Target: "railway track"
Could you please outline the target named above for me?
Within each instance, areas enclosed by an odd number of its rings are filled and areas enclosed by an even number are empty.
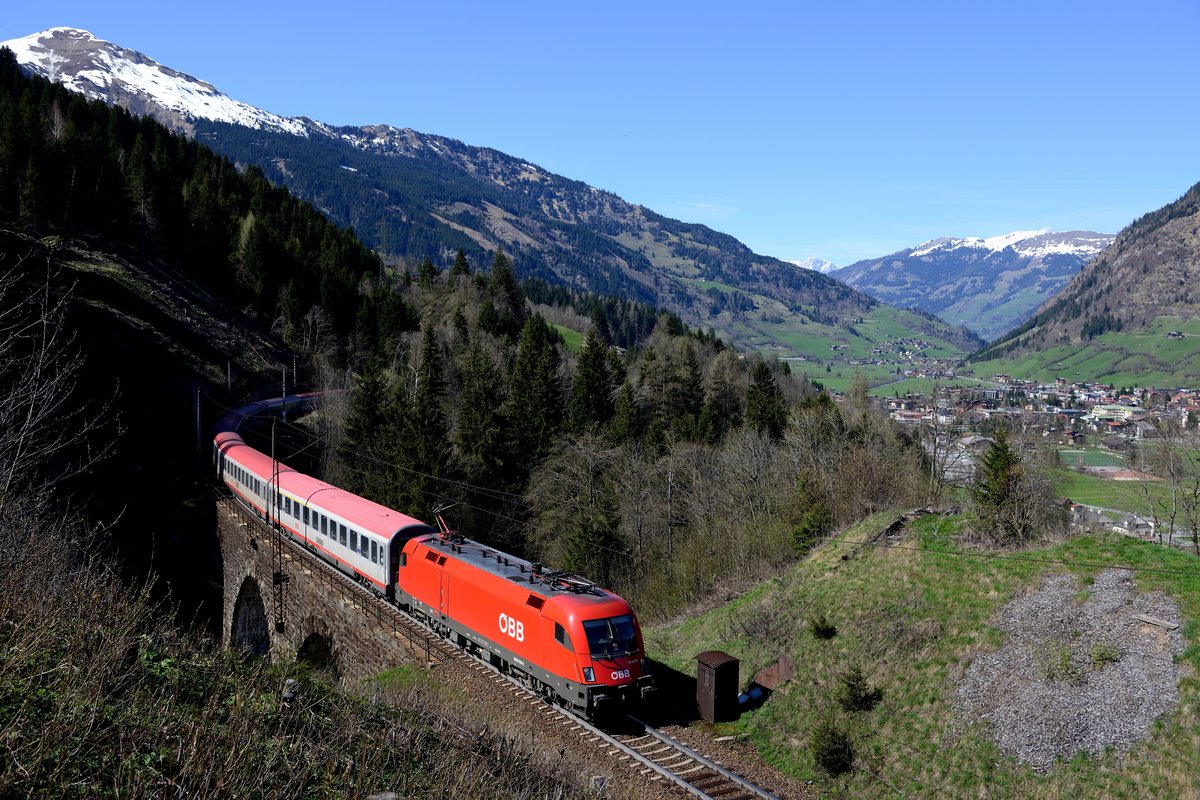
[[[777,800],[776,796],[657,729],[631,716],[614,724],[610,733],[533,693],[516,679],[460,648],[418,620],[326,563],[289,537],[283,537],[290,547],[285,548],[284,561],[310,579],[319,576],[328,583],[336,581],[342,589],[354,589],[362,611],[371,610],[379,623],[390,628],[393,635],[408,642],[413,655],[423,655],[431,665],[453,659],[469,666],[483,677],[502,687],[546,717],[550,723],[586,741],[595,752],[601,752],[639,772],[649,781],[656,783],[665,781],[691,796],[713,800]],[[265,523],[236,500],[217,495],[218,503],[234,512],[249,537],[257,530],[262,536],[276,535]]]
[[[466,660],[480,672],[539,710],[544,716],[587,741],[594,748],[621,762],[629,762],[650,782],[668,781],[692,796],[712,800],[779,800],[775,795],[745,779],[733,771],[695,751],[683,743],[632,716],[615,722],[613,728],[622,732],[610,733],[558,706],[552,705],[527,690],[519,682],[464,652],[456,650],[456,656]]]

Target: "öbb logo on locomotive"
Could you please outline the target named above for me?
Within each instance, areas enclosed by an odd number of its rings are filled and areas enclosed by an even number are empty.
[[[524,633],[524,623],[515,619],[502,611],[499,617],[499,625],[501,632],[518,641],[523,642],[525,638]]]
[[[497,550],[449,530],[439,516],[439,529],[290,468],[244,442],[239,430],[245,421],[311,409],[319,395],[299,395],[253,403],[226,413],[215,425],[213,465],[219,481],[244,505],[294,541],[438,634],[544,697],[591,719],[648,700],[655,692],[637,619],[624,599],[580,577],[556,571]]]

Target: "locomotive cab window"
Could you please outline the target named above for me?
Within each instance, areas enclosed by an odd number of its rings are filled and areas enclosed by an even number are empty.
[[[631,615],[624,615],[613,618],[583,621],[583,625],[589,651],[593,656],[610,657],[621,656],[636,652],[636,633]]]
[[[567,650],[573,652],[571,641],[569,635],[560,623],[555,623],[555,637],[556,641],[563,645]]]

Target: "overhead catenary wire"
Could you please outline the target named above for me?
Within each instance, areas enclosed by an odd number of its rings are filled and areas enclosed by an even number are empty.
[[[1023,556],[1001,551],[943,550],[904,544],[830,537],[825,542],[836,545],[851,545],[912,551],[920,553],[984,559],[992,559],[1056,565],[1086,569],[1120,569],[1143,573],[1200,576],[1200,566],[1194,571],[1077,561],[1031,556]],[[475,491],[487,497],[527,508],[532,507],[517,494],[478,486],[446,477],[429,474],[341,446],[367,461],[439,482]],[[480,507],[455,498],[423,490],[426,495],[436,499],[457,501],[474,510],[522,525],[529,523],[493,510]],[[339,447],[327,438],[288,421],[285,426],[331,447]],[[591,546],[621,555],[630,555],[594,542]],[[246,415],[251,419],[269,419],[272,414]],[[582,509],[584,504],[565,501]],[[237,410],[220,404],[225,411]]]
[[[275,419],[283,426],[314,441],[297,452],[302,452],[318,442],[343,451],[349,451],[363,460],[410,474],[477,492],[487,498],[530,509],[530,504],[524,501],[521,495],[471,484],[466,482],[422,472],[333,442],[329,439],[294,423],[281,420],[269,411],[261,413],[244,415],[244,419],[264,421]],[[531,522],[471,503],[461,498],[422,489],[422,493],[432,499],[455,502],[479,512],[523,526],[529,526]],[[630,551],[618,550],[593,541],[589,547],[622,556],[630,556]],[[205,393],[205,397],[217,404],[221,413],[237,411],[236,407],[231,407]],[[581,503],[569,503],[579,508],[586,507]]]
[[[323,436],[294,423],[280,420],[282,425],[311,439],[343,452],[350,452],[362,460],[399,470],[403,472],[471,490],[492,498],[528,507],[519,494],[472,484],[443,476],[439,476],[427,473],[368,454],[342,444],[338,444]],[[276,418],[274,414],[267,411],[259,414],[247,414],[243,418],[253,420],[265,420]],[[238,411],[205,394],[208,399],[218,403],[222,412]]]

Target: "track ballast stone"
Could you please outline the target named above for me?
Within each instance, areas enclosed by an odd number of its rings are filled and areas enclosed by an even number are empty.
[[[1058,760],[1069,760],[1081,751],[1095,758],[1110,750],[1120,756],[1148,734],[1155,719],[1172,711],[1179,702],[1178,684],[1183,670],[1175,661],[1185,648],[1181,632],[1139,621],[1133,615],[1144,614],[1179,626],[1180,614],[1175,602],[1162,592],[1136,593],[1130,570],[1111,569],[1100,572],[1089,586],[1070,574],[1047,577],[1038,590],[1007,603],[993,624],[1005,633],[1005,642],[997,651],[977,654],[958,683],[954,700],[961,724],[984,723],[1000,750],[1039,771],[1049,770]]]

